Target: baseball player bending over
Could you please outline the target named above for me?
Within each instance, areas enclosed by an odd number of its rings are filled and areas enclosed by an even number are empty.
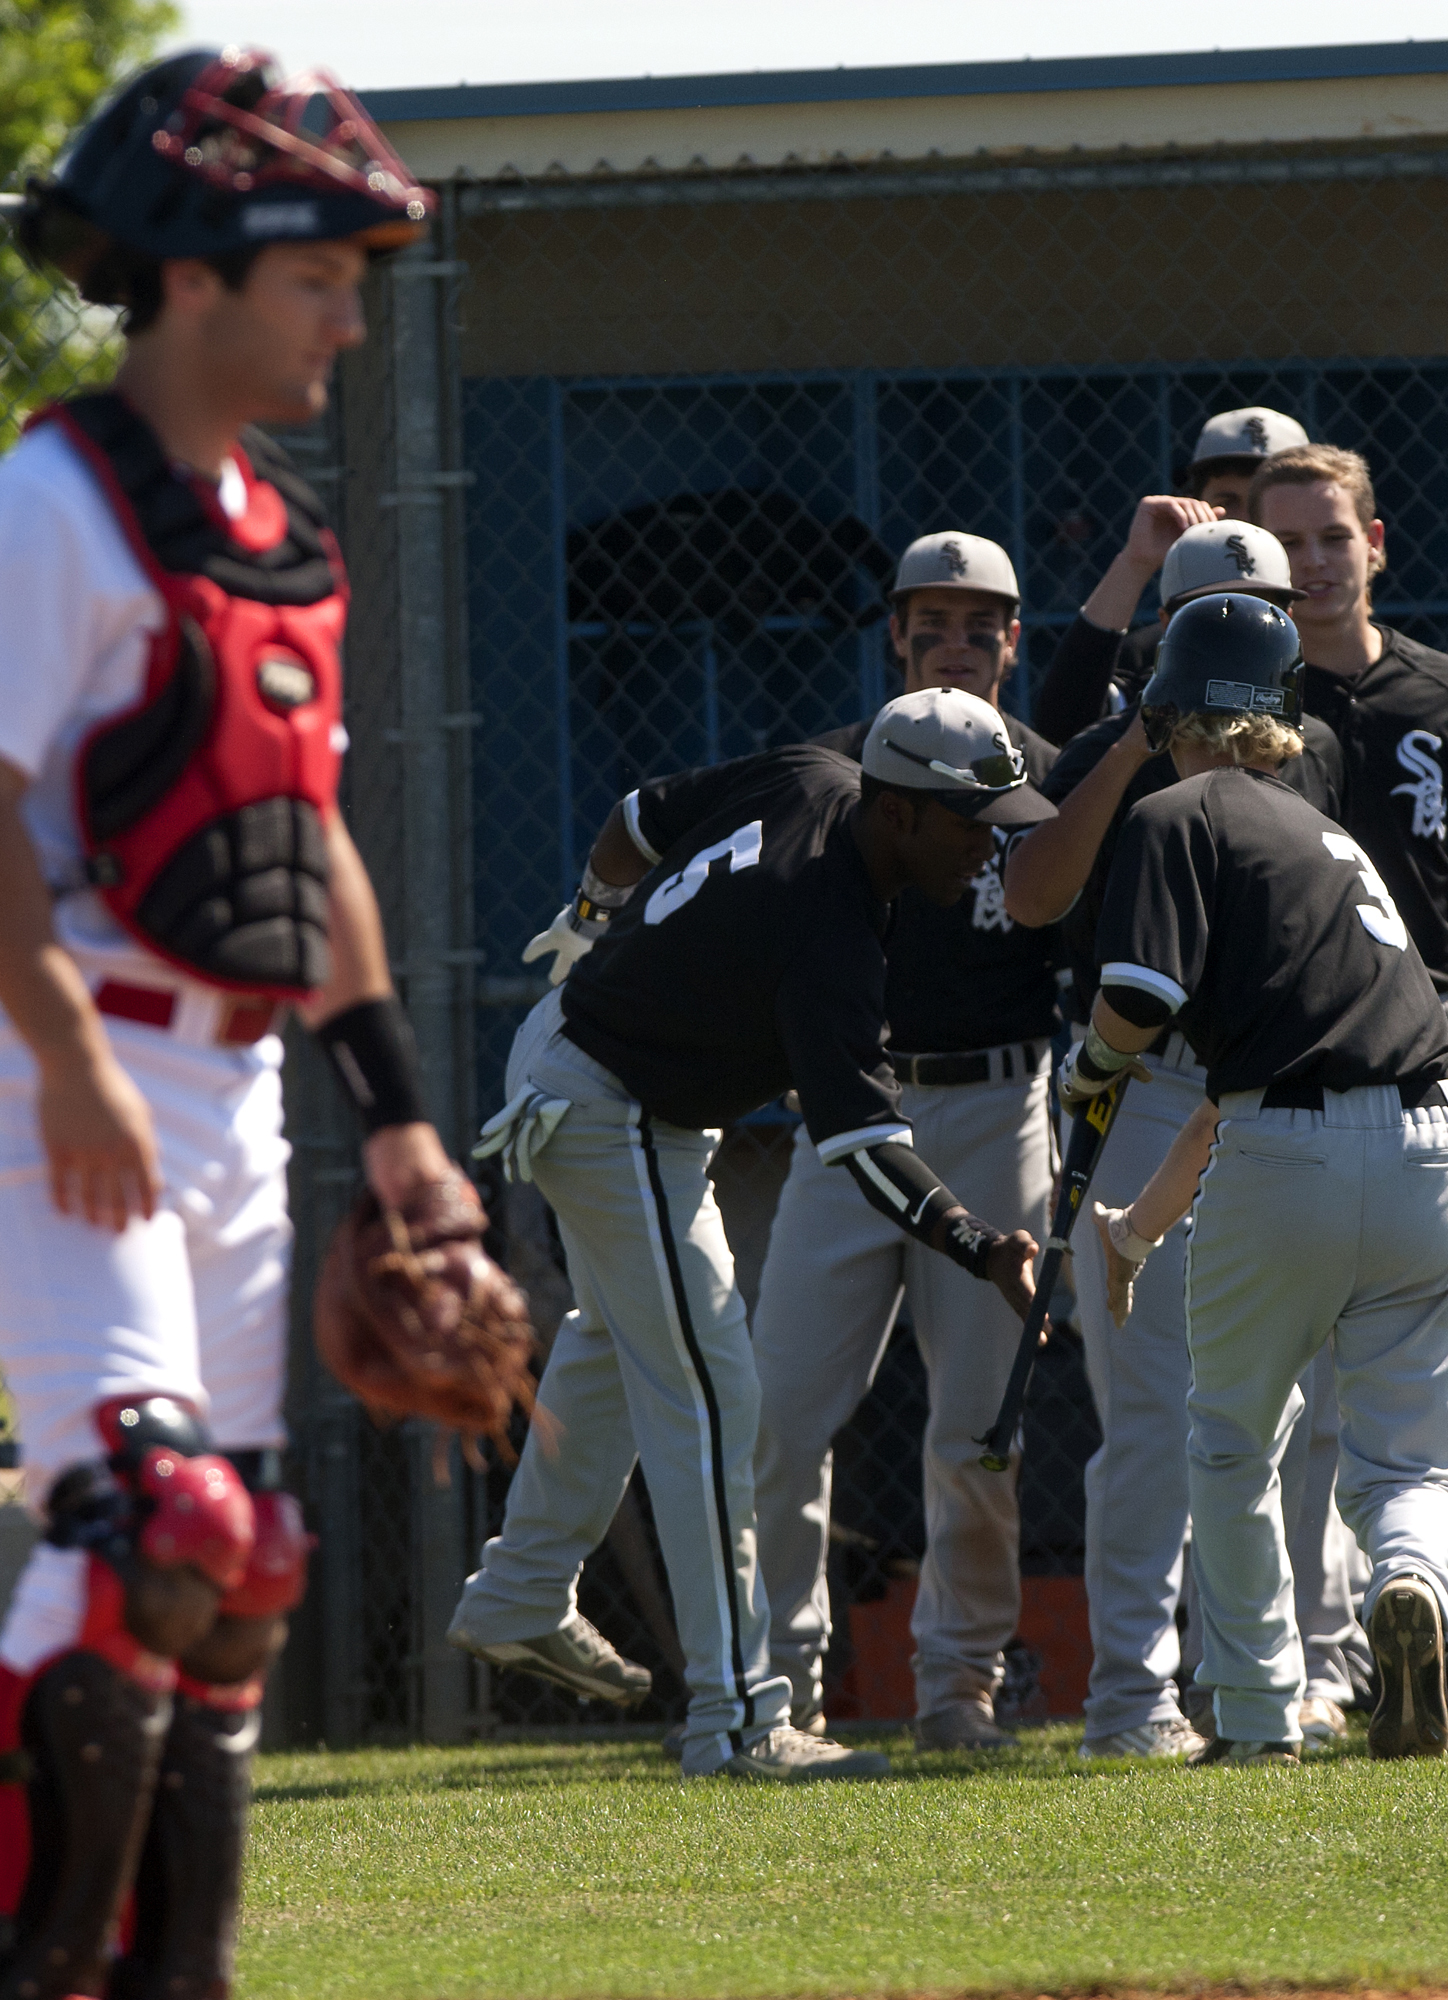
[[[1448,1143],[1448,1029],[1431,982],[1382,878],[1356,842],[1275,777],[1296,748],[1302,662],[1295,628],[1282,612],[1231,594],[1200,600],[1172,621],[1141,707],[1152,740],[1167,744],[1182,781],[1135,807],[1119,842],[1098,931],[1103,980],[1086,1039],[1063,1071],[1063,1095],[1074,1105],[1102,1090],[1168,1022],[1179,1023],[1207,1067],[1206,1097],[1147,1186],[1127,1208],[1096,1208],[1114,1317],[1124,1320],[1135,1275],[1169,1229],[1191,1208],[1186,1274],[1193,1555],[1205,1630],[1200,1682],[1213,1688],[1217,1736],[1191,1763],[1296,1763],[1304,1670],[1281,1514],[1280,1457],[1303,1402],[1295,1383],[1318,1350],[1330,1343],[1342,1415],[1340,1496],[1343,1513],[1374,1566],[1363,1609],[1383,1688],[1368,1734],[1374,1756],[1442,1755],[1447,1739],[1441,1606],[1448,1600]]]
[[[1103,1440],[1086,1469],[1086,1580],[1093,1649],[1082,1756],[1182,1756],[1202,1747],[1180,1704],[1189,1675],[1176,1619],[1184,1585],[1183,1551],[1189,1524],[1186,1463],[1188,1360],[1182,1297],[1183,1232],[1175,1229],[1136,1289],[1130,1321],[1114,1335],[1105,1309],[1100,1246],[1091,1232],[1078,1230],[1073,1240],[1080,1321]],[[1135,707],[1095,724],[1066,746],[1042,787],[1060,806],[1060,817],[1015,845],[1006,868],[1006,905],[1026,925],[1062,918],[1076,984],[1076,1021],[1087,1022],[1100,980],[1095,937],[1104,889],[1127,814],[1140,800],[1177,781],[1167,756],[1154,754]],[[1282,1472],[1310,1677],[1300,1724],[1310,1744],[1331,1741],[1347,1731],[1342,1706],[1352,1695],[1343,1650],[1357,1635],[1346,1533],[1331,1501],[1337,1458],[1331,1381],[1304,1383],[1321,1423],[1299,1425]],[[1126,1094],[1095,1176],[1102,1200],[1125,1201],[1148,1179],[1200,1102],[1206,1071],[1175,1023],[1167,1022],[1140,1058],[1153,1084]],[[1286,554],[1265,531],[1240,524],[1198,523],[1179,536],[1162,564],[1163,628],[1201,597],[1231,587],[1244,557],[1251,565],[1250,595],[1282,607],[1293,601]],[[1284,778],[1332,818],[1344,787],[1340,747],[1324,724],[1307,720],[1304,753],[1289,760]]]
[[[789,1779],[877,1774],[886,1764],[790,1726],[791,1682],[769,1668],[769,1611],[756,1557],[753,1465],[760,1396],[740,1293],[707,1174],[719,1127],[794,1087],[814,1146],[897,1228],[1028,1308],[1035,1242],[1025,1229],[1006,1236],[970,1215],[916,1151],[886,1050],[884,935],[892,899],[910,885],[944,908],[958,900],[993,849],[995,826],[1029,823],[1053,811],[1026,783],[1023,759],[991,706],[961,691],[929,689],[889,703],[874,721],[859,764],[819,746],[794,746],[644,785],[615,808],[595,846],[576,901],[529,950],[554,952],[554,979],[572,973],[522,1024],[509,1061],[507,1106],[484,1130],[484,1146],[533,1179],[556,1210],[578,1308],[564,1320],[538,1391],[563,1440],[552,1456],[531,1436],[510,1491],[505,1521],[463,1594],[449,1637],[486,1660],[539,1672],[585,1694],[626,1702],[648,1689],[647,1672],[622,1660],[576,1609],[576,1575],[610,1524],[637,1457],[648,1479],[692,1694],[682,1751],[684,1772]]]
[[[755,1471],[760,1557],[771,1607],[770,1662],[791,1680],[795,1725],[823,1731],[821,1660],[831,1632],[827,1567],[832,1439],[870,1387],[904,1294],[928,1373],[930,1410],[922,1451],[927,1543],[913,1617],[918,1741],[930,1748],[1001,1746],[1013,1740],[994,1724],[992,1699],[1020,1610],[1017,1482],[983,1470],[975,1440],[992,1422],[1020,1334],[1007,1303],[896,1230],[884,1213],[865,1215],[854,1189],[800,1132],[773,1227],[752,1329],[762,1397]],[[887,947],[886,1009],[902,1110],[938,1169],[967,1186],[991,1213],[1018,1219],[1040,1235],[1053,1172],[1047,1099],[1051,1040],[1058,1024],[1053,932],[1016,927],[1004,909],[1000,870],[1014,832],[1003,825],[965,896],[945,911],[911,888],[901,893]],[[895,581],[892,633],[909,692],[928,687],[958,687],[998,707],[999,688],[1016,660],[1018,585],[1004,548],[952,531],[920,538],[904,552]],[[1054,751],[1008,715],[1000,720],[1037,784],[1051,767]],[[858,759],[870,726],[861,722],[820,740]]]
[[[129,346],[114,390],[44,410],[0,469],[0,1351],[24,1441],[29,1499],[44,1528],[0,1631],[0,1997],[27,2000],[108,1993],[116,2000],[218,2000],[228,1991],[248,1784],[264,1678],[303,1590],[307,1535],[279,1481],[289,1248],[277,1020],[289,1002],[319,1029],[367,1115],[369,1181],[393,1205],[451,1170],[422,1109],[416,1055],[394,996],[373,891],[337,812],[345,577],[316,499],[252,422],[304,423],[323,409],[333,356],[363,338],[358,289],[369,258],[420,234],[430,202],[344,92],[280,84],[264,57],[181,54],[139,76],[80,136],[57,183],[31,187],[21,238],[95,301],[127,307]],[[135,1888],[125,1955],[113,1962],[115,1924]]]

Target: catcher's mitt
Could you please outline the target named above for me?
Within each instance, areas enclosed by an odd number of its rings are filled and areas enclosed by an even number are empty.
[[[458,1170],[448,1179],[424,1187],[400,1210],[384,1210],[370,1189],[362,1194],[331,1239],[313,1304],[316,1347],[327,1368],[376,1415],[426,1417],[461,1433],[469,1461],[477,1463],[476,1436],[488,1436],[511,1459],[506,1432],[513,1409],[533,1410],[534,1383],[529,1364],[537,1346],[523,1293],[480,1246],[487,1219],[472,1183]]]

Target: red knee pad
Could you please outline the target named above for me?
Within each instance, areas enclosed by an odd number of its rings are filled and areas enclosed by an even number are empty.
[[[316,1539],[304,1527],[301,1506],[292,1494],[274,1490],[251,1495],[255,1524],[255,1541],[245,1571],[227,1590],[219,1608],[222,1616],[252,1618],[280,1615],[299,1604],[305,1592],[308,1554]]]
[[[96,1409],[94,1419],[110,1455],[109,1464],[126,1489],[151,1506],[142,1508],[133,1547],[158,1569],[192,1566],[225,1593],[245,1575],[256,1542],[252,1499],[230,1461],[206,1451],[207,1436],[189,1407],[169,1397],[114,1398]]]
[[[224,1593],[234,1589],[246,1575],[257,1543],[253,1500],[228,1460],[212,1456],[188,1457],[155,1446],[145,1454],[136,1480],[141,1493],[157,1503],[140,1530],[139,1553],[160,1569],[186,1564],[200,1571]]]

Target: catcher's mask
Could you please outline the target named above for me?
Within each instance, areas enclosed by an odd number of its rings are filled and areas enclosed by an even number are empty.
[[[1301,733],[1303,709],[1303,660],[1296,626],[1283,610],[1258,598],[1227,592],[1192,599],[1173,615],[1158,649],[1154,671],[1141,697],[1141,717],[1152,750],[1165,749],[1177,724],[1195,712],[1226,715],[1267,714]]]
[[[86,279],[114,243],[151,258],[216,258],[278,242],[349,240],[374,253],[394,249],[424,233],[437,197],[418,185],[355,97],[324,71],[283,80],[273,59],[261,51],[189,50],[139,73],[105,103],[67,149],[52,180],[31,180],[16,233],[29,256],[55,265],[91,298]]]

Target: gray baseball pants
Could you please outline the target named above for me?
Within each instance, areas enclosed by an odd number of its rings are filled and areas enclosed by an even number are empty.
[[[1186,1272],[1187,1329],[1192,1363],[1188,1460],[1196,1574],[1204,1625],[1200,1682],[1213,1687],[1218,1733],[1234,1740],[1290,1740],[1298,1733],[1294,1708],[1307,1683],[1281,1511],[1280,1467],[1290,1429],[1304,1405],[1297,1381],[1322,1346],[1331,1343],[1341,1417],[1338,1504],[1373,1566],[1363,1619],[1391,1577],[1413,1570],[1428,1580],[1448,1607],[1448,1103],[1404,1112],[1394,1088],[1327,1093],[1323,1112],[1261,1108],[1261,1092],[1224,1095],[1216,1142],[1193,1208]]]
[[[760,1556],[771,1604],[770,1657],[775,1672],[789,1675],[797,1712],[817,1703],[831,1624],[826,1568],[831,1497],[831,1440],[859,1404],[875,1375],[903,1294],[929,1378],[929,1415],[922,1453],[927,1542],[912,1621],[917,1712],[921,1717],[994,1691],[1020,1611],[1017,1481],[981,1469],[976,1439],[993,1421],[1017,1345],[1020,1322],[997,1291],[903,1234],[867,1203],[844,1166],[825,1166],[801,1130],[773,1225],[754,1322],[754,1350],[763,1399],[755,1471]],[[966,1204],[1004,1229],[1025,1226],[1043,1241],[1052,1170],[1047,1100],[1049,1053],[1039,1050],[1040,1073],[1028,1078],[1019,1045],[1006,1081],[1001,1050],[991,1051],[993,1081],[963,1086],[903,1086],[902,1103],[920,1154]]]
[[[498,1643],[541,1636],[560,1628],[574,1612],[581,1563],[605,1536],[637,1458],[647,1478],[691,1693],[683,1766],[691,1775],[715,1769],[736,1749],[789,1717],[790,1683],[769,1673],[767,1603],[757,1561],[752,1468],[760,1396],[742,1304],[707,1170],[718,1137],[652,1120],[615,1077],[562,1036],[557,994],[535,1006],[515,1040],[506,1081],[510,1101],[527,1085],[570,1106],[532,1163],[535,1182],[556,1212],[577,1305],[562,1323],[539,1387],[539,1401],[559,1426],[556,1448],[549,1449],[532,1430],[512,1483],[502,1533],[483,1548],[480,1571],[468,1584],[473,1626]]]
[[[1105,1275],[1099,1239],[1088,1218],[1072,1235],[1076,1288],[1089,1377],[1104,1436],[1086,1471],[1086,1584],[1094,1656],[1086,1712],[1086,1738],[1097,1739],[1179,1715],[1176,1687],[1200,1661],[1200,1621],[1194,1616],[1183,1646],[1175,1618],[1184,1591],[1196,1599],[1183,1570],[1190,1519],[1186,1457],[1190,1363],[1184,1334],[1185,1225],[1178,1225],[1143,1268],[1125,1329],[1114,1329],[1105,1306]],[[1344,1655],[1353,1650],[1366,1662],[1366,1644],[1353,1616],[1349,1540],[1334,1500],[1337,1454],[1336,1405],[1331,1381],[1310,1364],[1302,1384],[1311,1413],[1293,1433],[1283,1471],[1285,1512],[1307,1668],[1306,1691],[1344,1704],[1353,1698]],[[1160,1164],[1177,1133],[1200,1102],[1206,1077],[1181,1035],[1173,1035],[1162,1055],[1143,1058],[1155,1073],[1151,1085],[1131,1085],[1097,1170],[1091,1197],[1113,1207],[1132,1202]]]

